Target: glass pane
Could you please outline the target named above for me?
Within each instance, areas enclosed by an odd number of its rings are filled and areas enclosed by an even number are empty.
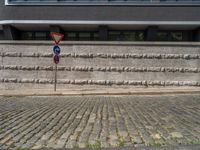
[[[47,35],[46,32],[35,32],[35,40],[46,40],[47,39]]]
[[[119,41],[120,39],[120,32],[116,31],[110,31],[109,34],[109,40],[114,41]]]
[[[170,40],[175,41],[182,41],[183,40],[183,36],[181,32],[171,32],[170,35]]]
[[[21,35],[21,40],[33,40],[33,32],[22,32]]]
[[[136,33],[134,32],[124,32],[124,40],[127,41],[135,41],[136,39]]]
[[[84,41],[86,40],[87,41],[91,39],[90,33],[79,33],[79,40]]]
[[[142,32],[138,32],[136,35],[136,41],[144,41],[144,33]]]
[[[66,35],[68,41],[69,40],[73,40],[71,41],[76,40],[76,33],[67,33],[67,37]]]
[[[160,41],[167,41],[168,40],[168,36],[167,32],[158,32],[157,35],[157,40]]]
[[[116,41],[144,41],[144,32],[128,31],[110,31],[109,34],[109,40]]]
[[[98,33],[94,33],[93,35],[93,39],[96,41],[99,40],[99,34]]]

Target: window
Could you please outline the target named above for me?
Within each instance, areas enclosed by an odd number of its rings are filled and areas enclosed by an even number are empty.
[[[183,36],[182,32],[172,32],[170,33],[170,37],[171,39],[169,40],[174,41],[182,41],[183,40]]]
[[[74,41],[78,38],[77,37],[76,33],[72,33],[68,32],[70,33],[65,33],[65,40]]]
[[[158,32],[157,35],[157,40],[160,41],[168,41],[168,33],[166,32]]]
[[[49,40],[50,39],[49,32],[45,32],[35,31],[28,32],[25,31],[21,32],[21,34],[20,39],[23,40]]]
[[[114,41],[120,41],[121,40],[120,37],[121,32],[117,31],[110,31],[109,34],[109,40]]]
[[[95,41],[99,40],[99,36],[98,32],[92,31],[73,31],[75,32],[68,31],[70,32],[65,32],[65,39],[63,40],[74,41],[92,41],[96,40]]]
[[[99,34],[95,32],[94,34],[93,32],[93,39],[94,41],[98,41],[99,39]]]
[[[91,33],[86,33],[88,32],[85,33],[84,31],[83,33],[79,33],[79,40],[82,41],[90,41],[92,38]]]
[[[33,39],[34,35],[33,37],[33,32],[22,32],[21,35],[21,40],[33,40],[34,38]]]
[[[160,41],[183,41],[183,32],[177,31],[159,31],[157,34],[157,40]]]
[[[35,39],[40,40],[46,40],[47,39],[47,35],[46,32],[35,32]]]
[[[125,30],[112,30],[108,31],[108,40],[111,41],[145,41],[146,38],[145,31],[139,30],[138,31],[132,30],[129,31]],[[63,34],[65,35],[63,40],[72,41],[96,41],[100,40],[100,36],[98,31],[67,31]],[[188,35],[188,39],[190,39],[189,33],[192,33],[188,31],[169,31],[161,30],[157,32],[157,41],[185,41]],[[49,40],[51,39],[49,31],[21,31],[20,36],[20,40]],[[184,34],[184,39],[183,37]],[[0,34],[1,36],[1,32]]]
[[[0,40],[3,40],[4,38],[4,32],[0,30]]]
[[[144,32],[142,31],[109,31],[109,40],[112,41],[144,41]]]

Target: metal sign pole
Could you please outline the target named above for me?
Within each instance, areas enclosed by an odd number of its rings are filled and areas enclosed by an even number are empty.
[[[55,64],[55,78],[54,87],[54,91],[56,91],[57,78],[57,64]]]

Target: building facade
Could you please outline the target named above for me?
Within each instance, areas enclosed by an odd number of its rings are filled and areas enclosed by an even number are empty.
[[[65,40],[68,41],[200,41],[200,0],[4,0],[0,1],[0,40],[49,40],[50,38],[49,33],[53,31],[59,32],[65,34]]]

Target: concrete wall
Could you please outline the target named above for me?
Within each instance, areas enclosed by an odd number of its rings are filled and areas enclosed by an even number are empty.
[[[104,86],[173,86],[200,86],[200,43],[158,43],[148,42],[142,43],[120,42],[64,42],[60,44],[61,50],[61,57],[60,62],[58,65],[58,88],[68,88],[74,86],[80,87],[82,85],[91,87]],[[5,41],[0,43],[0,89],[20,89],[45,88],[49,89],[53,88],[54,76],[54,65],[52,57],[52,50],[53,44],[50,42],[45,42]]]

